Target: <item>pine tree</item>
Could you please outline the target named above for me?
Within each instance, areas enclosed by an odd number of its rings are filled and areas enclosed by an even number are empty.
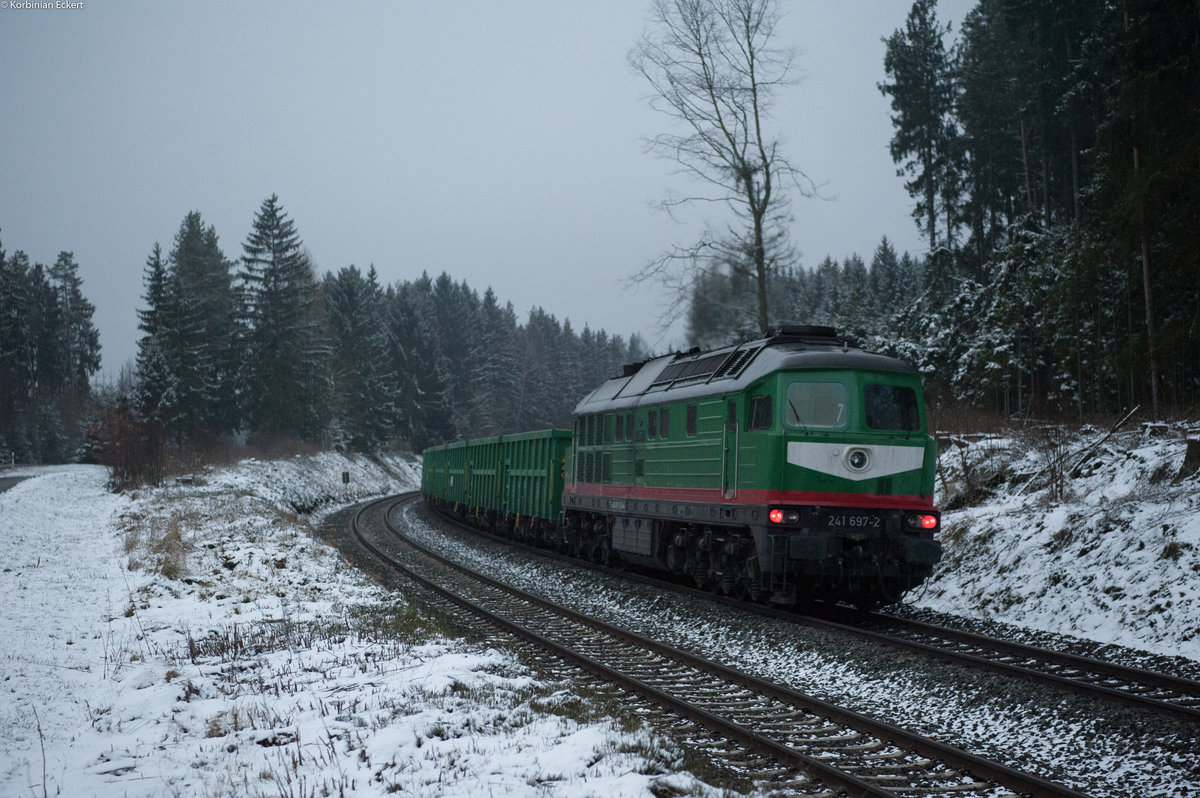
[[[388,352],[387,320],[382,292],[373,265],[365,278],[354,265],[325,276],[323,293],[325,298],[333,349],[332,366],[334,443],[340,448],[363,451],[376,449],[397,433],[396,378]]]
[[[470,414],[473,434],[488,435],[516,431],[518,427],[511,411],[515,390],[516,347],[517,322],[511,303],[501,308],[493,290],[489,287],[485,292],[479,311],[479,322],[469,328],[471,359],[477,365],[471,379],[467,401],[471,407]]]
[[[389,344],[389,352],[399,383],[397,398],[401,434],[418,451],[426,446],[453,440],[454,432],[449,409],[446,404],[447,390],[443,382],[444,370],[438,365],[443,360],[432,309],[432,282],[426,273],[419,280],[400,284],[387,292]]]
[[[263,202],[243,247],[243,269],[239,275],[243,282],[245,347],[240,379],[246,420],[255,436],[269,437],[276,433],[308,441],[320,441],[330,418],[329,348],[324,334],[324,310],[310,260],[302,250],[299,235],[274,194]]]
[[[145,421],[155,424],[179,446],[199,436],[232,433],[239,426],[236,387],[239,342],[237,293],[232,284],[231,265],[220,249],[215,228],[204,225],[200,213],[192,211],[182,221],[167,259],[156,243],[144,270],[146,308],[139,310],[139,327],[145,335],[139,340],[138,372],[140,381],[137,405]]]
[[[136,362],[136,407],[139,418],[155,430],[156,440],[164,435],[173,417],[176,404],[174,373],[169,364],[165,350],[168,332],[174,321],[168,282],[167,265],[162,256],[161,246],[156,243],[146,263],[144,274],[145,293],[143,297],[145,308],[138,310],[139,328],[144,334],[139,340]]]
[[[905,186],[917,202],[912,216],[924,225],[931,253],[938,247],[937,229],[939,212],[944,212],[947,220],[945,240],[952,241],[956,224],[957,148],[955,143],[956,133],[952,116],[955,89],[951,59],[942,40],[948,29],[941,26],[936,17],[936,0],[915,0],[902,30],[896,30],[886,41],[885,70],[891,82],[878,84],[880,91],[890,96],[895,130],[890,146],[893,160],[903,168],[897,174],[914,176]]]
[[[232,266],[221,250],[215,228],[204,224],[198,211],[186,215],[176,236],[170,258],[171,269],[169,286],[173,294],[172,309],[175,316],[170,322],[172,347],[170,355],[178,370],[176,375],[179,409],[183,422],[179,431],[185,438],[202,430],[208,432],[228,432],[237,428],[238,416],[235,388],[238,358],[237,299],[233,285]]]

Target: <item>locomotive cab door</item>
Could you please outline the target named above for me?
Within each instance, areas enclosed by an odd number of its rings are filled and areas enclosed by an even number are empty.
[[[736,498],[737,492],[738,417],[736,400],[732,399],[727,402],[727,414],[723,429],[721,480],[722,496],[728,500]]]

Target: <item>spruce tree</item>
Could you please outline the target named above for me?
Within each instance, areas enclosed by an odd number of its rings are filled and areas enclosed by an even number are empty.
[[[74,258],[73,253],[64,251],[59,254],[55,264],[50,270],[62,320],[61,356],[66,370],[66,380],[65,389],[82,401],[90,395],[90,377],[100,368],[100,352],[99,333],[92,323],[95,306],[82,294],[82,280],[78,274],[79,267]]]
[[[62,462],[75,459],[80,453],[90,406],[90,378],[100,366],[99,335],[92,323],[93,306],[84,296],[74,255],[63,251],[50,269],[37,262],[31,266],[26,253],[18,251],[8,258],[0,251],[0,456],[27,463]]]
[[[947,220],[946,241],[952,238],[957,209],[945,205],[957,202],[953,188],[956,184],[955,133],[952,116],[955,89],[951,61],[942,40],[945,30],[936,19],[936,0],[915,0],[903,30],[896,30],[886,41],[885,70],[891,82],[878,84],[880,91],[891,98],[895,131],[890,146],[893,161],[903,166],[898,174],[914,176],[905,186],[917,202],[912,216],[924,225],[931,252],[938,247],[938,213],[944,210]]]
[[[302,249],[299,235],[274,194],[263,201],[243,248],[243,269],[239,275],[243,282],[245,345],[240,384],[246,421],[254,435],[268,438],[277,433],[308,441],[320,441],[330,417],[329,349],[324,330],[324,310],[310,260]]]
[[[177,395],[174,373],[169,364],[166,352],[168,331],[173,320],[166,262],[163,257],[160,245],[156,243],[147,261],[144,273],[145,293],[143,297],[145,308],[138,310],[139,328],[144,334],[139,340],[136,364],[136,408],[139,418],[152,429],[154,439],[160,442],[173,417]]]
[[[454,431],[446,401],[447,391],[444,381],[444,369],[438,366],[443,359],[432,307],[432,282],[426,273],[417,282],[406,282],[391,290],[388,297],[389,350],[399,382],[398,398],[401,433],[416,450],[453,439]]]
[[[237,295],[232,283],[231,264],[222,253],[214,227],[204,225],[200,213],[193,210],[183,218],[168,257],[156,243],[144,269],[145,307],[139,311],[139,327],[144,335],[139,341],[138,369],[139,381],[137,406],[144,420],[153,422],[178,445],[185,445],[198,436],[233,433],[239,424],[236,396],[236,369],[238,360]]]
[[[333,400],[333,443],[340,448],[358,451],[373,451],[396,434],[396,376],[388,355],[387,319],[376,272],[372,266],[365,278],[355,265],[325,276],[323,284],[333,350],[332,366]]]
[[[170,258],[171,272],[169,286],[174,295],[171,305],[175,316],[171,321],[172,358],[178,370],[176,377],[182,426],[179,432],[187,438],[202,430],[209,432],[228,432],[237,428],[238,417],[235,393],[238,343],[236,294],[233,287],[232,266],[221,250],[215,228],[204,224],[198,211],[186,215],[176,236]]]
[[[469,327],[466,334],[470,337],[471,359],[476,365],[471,376],[466,400],[470,406],[472,434],[490,435],[513,431],[518,428],[512,415],[512,404],[515,391],[516,321],[512,306],[500,307],[494,291],[489,287],[486,291],[479,309],[479,323]]]

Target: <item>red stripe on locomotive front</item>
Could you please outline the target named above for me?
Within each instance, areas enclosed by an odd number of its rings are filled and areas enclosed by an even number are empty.
[[[682,488],[567,483],[564,492],[569,495],[642,500],[690,502],[729,505],[791,505],[836,506],[912,510],[925,510],[934,508],[932,496],[871,494],[751,489],[738,489],[735,499],[726,499],[720,489]]]

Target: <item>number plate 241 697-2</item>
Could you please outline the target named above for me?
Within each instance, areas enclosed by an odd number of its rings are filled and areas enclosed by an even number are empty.
[[[827,526],[832,528],[849,529],[859,529],[868,530],[881,528],[882,520],[879,515],[840,511],[824,511],[822,515]]]

